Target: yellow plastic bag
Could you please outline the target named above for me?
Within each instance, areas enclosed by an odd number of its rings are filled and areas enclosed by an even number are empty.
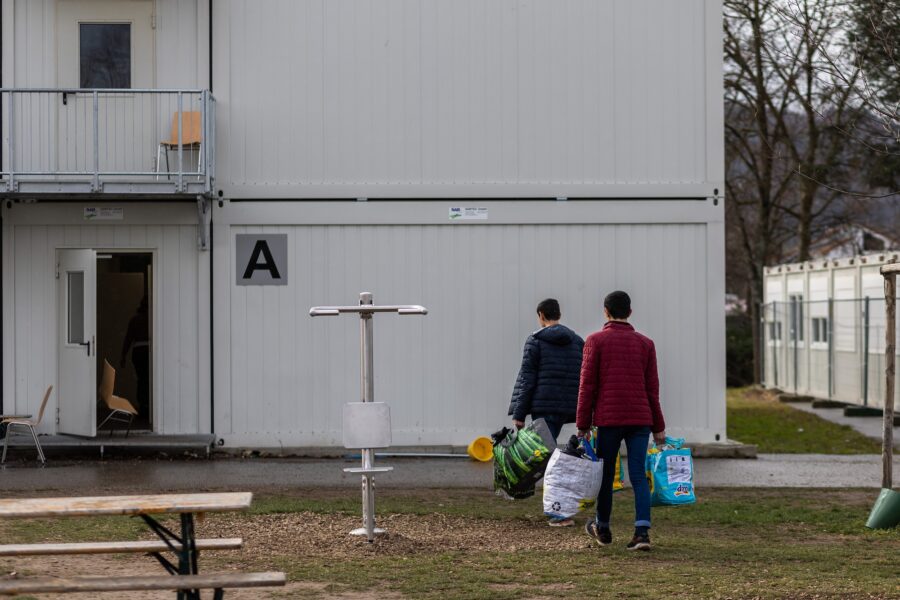
[[[621,458],[620,454],[617,454],[616,459],[616,475],[613,482],[613,492],[621,491],[624,487],[624,472],[623,468],[621,464]]]

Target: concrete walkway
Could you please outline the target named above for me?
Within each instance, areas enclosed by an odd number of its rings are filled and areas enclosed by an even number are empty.
[[[793,408],[817,415],[819,417],[837,424],[849,426],[865,436],[881,441],[883,433],[883,417],[848,417],[844,415],[844,408],[813,408],[811,403],[799,402],[790,404]],[[894,433],[895,447],[900,447],[900,427],[894,427]]]
[[[20,496],[33,493],[71,495],[177,491],[244,490],[272,492],[330,487],[358,488],[359,476],[349,476],[342,472],[343,467],[359,465],[357,461],[334,459],[213,459],[184,461],[127,460],[98,462],[88,461],[77,462],[51,461],[43,469],[32,462],[17,462],[0,469],[0,488],[7,494]],[[877,455],[834,456],[824,455],[763,455],[756,460],[696,459],[696,483],[698,487],[807,487],[828,488],[857,487],[880,488],[881,461]],[[387,488],[491,488],[493,465],[474,462],[468,459],[382,459],[379,464],[395,466],[395,471],[378,478],[379,486]],[[900,469],[895,464],[895,477],[900,481]]]

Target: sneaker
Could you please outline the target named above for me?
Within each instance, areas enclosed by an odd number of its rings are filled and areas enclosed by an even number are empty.
[[[612,544],[612,536],[610,528],[600,528],[597,524],[595,520],[591,519],[585,525],[585,532],[591,537],[601,546],[606,546]]]
[[[635,550],[648,551],[651,549],[651,545],[650,541],[649,534],[636,534],[626,547],[627,550]]]
[[[570,518],[563,519],[557,518],[551,518],[548,522],[549,527],[570,527],[574,525],[574,521]]]

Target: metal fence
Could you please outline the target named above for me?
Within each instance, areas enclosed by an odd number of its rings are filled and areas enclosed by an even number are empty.
[[[201,182],[205,191],[211,190],[214,175],[215,121],[214,116],[215,100],[207,90],[187,89],[0,89],[3,134],[1,178],[7,192],[18,192],[20,186],[41,182],[58,183],[60,192],[66,192],[65,182],[90,182],[92,191],[99,191],[104,182],[174,182],[173,191],[186,192],[189,184]]]
[[[886,323],[884,298],[866,298],[771,302],[762,306],[762,333],[760,337],[763,381],[765,385],[801,394],[805,394],[868,406],[883,407],[885,334]]]

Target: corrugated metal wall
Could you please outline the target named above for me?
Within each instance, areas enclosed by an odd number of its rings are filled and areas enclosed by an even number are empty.
[[[565,323],[585,336],[602,326],[602,296],[619,287],[633,294],[636,326],[657,341],[664,408],[671,431],[693,439],[711,440],[717,432],[724,438],[724,384],[715,370],[722,343],[706,324],[723,308],[709,305],[707,224],[405,225],[220,226],[217,232],[217,260],[226,261],[229,281],[217,281],[217,291],[228,290],[228,298],[217,298],[217,345],[216,432],[228,445],[297,446],[340,446],[342,404],[359,398],[358,318],[309,318],[306,313],[312,305],[356,303],[359,291],[371,291],[379,303],[421,303],[431,311],[426,317],[376,317],[376,398],[392,406],[395,445],[467,444],[475,436],[489,433],[508,422],[506,412],[525,337],[537,327],[534,312],[538,300],[551,296],[561,300]],[[290,281],[283,287],[234,286],[234,236],[240,233],[287,233]]]
[[[721,179],[721,2],[714,0],[636,0],[568,0],[219,0],[215,9],[215,93],[218,100],[218,182],[227,197],[279,197],[580,196],[710,196]]]
[[[209,260],[197,252],[197,225],[79,224],[81,205],[39,210],[37,224],[32,217],[39,208],[17,205],[12,210],[3,208],[4,388],[4,411],[37,414],[43,391],[50,383],[57,385],[58,321],[56,262],[58,248],[137,249],[154,251],[153,279],[155,288],[155,355],[153,367],[155,422],[159,433],[195,433],[209,431],[209,385],[208,358],[201,360],[200,347],[208,355],[208,270],[202,265]],[[57,397],[54,392],[41,428],[41,432],[54,433]],[[180,214],[187,223],[196,218],[192,205],[166,207],[168,217]],[[128,219],[133,213],[153,211],[146,208],[124,208]]]

